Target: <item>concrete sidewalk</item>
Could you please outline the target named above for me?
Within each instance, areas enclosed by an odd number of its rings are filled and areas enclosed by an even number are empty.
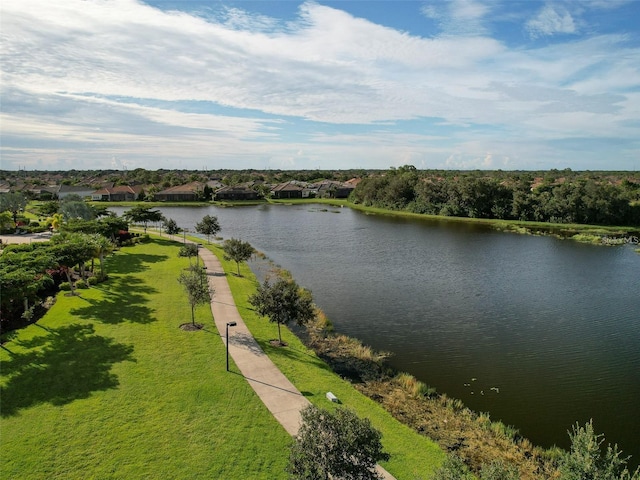
[[[249,331],[243,321],[234,302],[228,283],[221,265],[217,257],[207,249],[201,247],[199,254],[207,268],[209,283],[215,292],[211,304],[211,308],[216,325],[223,341],[226,342],[226,323],[235,321],[237,326],[229,327],[229,353],[240,371],[270,411],[291,435],[297,434],[301,421],[300,411],[310,403],[280,371],[262,350]]]
[[[224,271],[218,258],[206,248],[200,248],[199,253],[207,269],[209,285],[214,289],[211,307],[215,323],[223,342],[226,342],[226,330],[228,322],[236,322],[236,326],[229,328],[229,353],[240,371],[272,414],[292,436],[297,434],[301,424],[301,410],[310,403],[274,364],[262,350],[245,325],[234,302]],[[377,466],[378,473],[386,480],[396,480],[393,476],[381,467]]]

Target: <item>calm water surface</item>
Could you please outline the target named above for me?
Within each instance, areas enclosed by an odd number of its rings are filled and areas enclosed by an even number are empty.
[[[344,208],[302,205],[223,208],[161,208],[165,216],[190,229],[207,213],[219,217],[223,238],[241,238],[293,273],[298,283],[312,289],[316,303],[326,312],[338,331],[357,338],[379,350],[392,351],[392,364],[455,398],[460,398],[475,411],[490,412],[492,419],[513,425],[536,444],[568,446],[567,432],[576,421],[583,424],[593,417],[596,431],[604,433],[608,442],[615,442],[638,463],[640,457],[640,256],[630,247],[600,247],[549,238],[500,233],[476,225],[370,216]],[[118,214],[127,209],[113,208]]]

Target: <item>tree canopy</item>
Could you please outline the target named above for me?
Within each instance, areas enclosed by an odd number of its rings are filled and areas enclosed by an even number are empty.
[[[403,210],[422,214],[560,223],[631,226],[640,224],[639,184],[629,181],[617,182],[601,177],[595,177],[570,171],[548,172],[543,176],[535,177],[529,172],[423,172],[407,166],[363,178],[350,197],[356,203],[395,210]]]
[[[178,226],[175,220],[174,220],[170,218],[168,219],[164,219],[164,227],[166,232],[170,235],[174,235],[181,232],[181,230]]]
[[[236,261],[238,277],[240,273],[239,267],[240,263],[249,259],[253,254],[255,250],[249,242],[245,242],[241,240],[232,238],[225,241],[222,246],[225,260],[231,260]]]
[[[283,345],[280,326],[288,324],[293,319],[297,324],[302,325],[315,318],[315,310],[312,299],[311,291],[300,287],[295,281],[281,278],[272,284],[266,279],[263,284],[259,285],[257,291],[249,299],[250,304],[253,305],[258,313],[263,316],[267,316],[271,322],[277,323],[278,327],[278,342]]]
[[[200,222],[196,224],[195,228],[198,233],[202,234],[207,236],[207,243],[210,243],[210,235],[216,235],[221,229],[221,227],[216,216],[206,215]]]
[[[302,424],[291,450],[287,471],[294,480],[327,480],[332,479],[357,480],[373,480],[381,478],[375,469],[376,462],[389,459],[389,455],[384,451],[381,442],[381,433],[371,425],[369,419],[361,419],[353,411],[340,407],[333,413],[310,405],[301,411]]]
[[[18,213],[23,210],[26,206],[28,202],[27,197],[19,193],[4,193],[0,195],[0,212],[9,211],[12,215],[14,223],[17,223],[18,219]]]
[[[144,232],[146,233],[148,222],[159,222],[163,220],[163,216],[161,212],[157,210],[152,210],[151,207],[140,205],[138,205],[125,212],[124,212],[123,216],[128,220],[134,223],[142,223],[144,226]]]

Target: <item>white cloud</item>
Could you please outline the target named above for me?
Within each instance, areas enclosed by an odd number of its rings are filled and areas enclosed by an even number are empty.
[[[559,5],[555,5],[547,4],[540,10],[536,16],[527,22],[526,27],[530,35],[534,38],[542,36],[549,36],[557,34],[573,34],[577,33],[577,28],[573,17],[567,9]]]
[[[421,13],[426,17],[435,20],[439,23],[443,33],[446,36],[453,35],[472,36],[476,36],[485,34],[487,30],[484,24],[486,16],[490,13],[491,9],[489,5],[480,2],[476,0],[451,0],[446,2],[439,2],[436,4],[426,4],[422,6]]]
[[[46,148],[12,148],[6,140],[19,139],[16,144],[40,141],[62,158],[135,158],[153,159],[156,169],[173,158],[200,166],[208,159],[239,159],[263,169],[268,162],[317,168],[327,158],[381,163],[380,168],[409,160],[442,165],[459,150],[459,165],[502,165],[503,158],[525,162],[521,142],[501,142],[503,132],[525,138],[553,139],[580,134],[629,135],[623,124],[637,122],[640,50],[621,35],[577,37],[570,43],[552,43],[540,49],[511,48],[489,36],[484,24],[495,8],[473,0],[459,0],[425,6],[422,13],[441,22],[446,35],[430,38],[409,34],[315,3],[302,4],[296,21],[286,22],[234,9],[219,17],[200,17],[178,12],[166,12],[132,0],[8,0],[2,5],[1,36],[3,162],[27,160]],[[530,23],[531,33],[538,36],[578,32],[572,16],[561,7],[546,5]],[[429,130],[403,135],[377,129],[378,125],[434,117],[451,126],[449,139]],[[312,132],[314,123],[369,126],[370,134],[290,133],[287,127],[302,122]],[[466,143],[475,124],[494,129],[477,143]],[[73,149],[91,149],[80,154]]]

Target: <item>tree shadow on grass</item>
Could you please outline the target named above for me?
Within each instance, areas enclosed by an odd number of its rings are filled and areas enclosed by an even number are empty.
[[[124,361],[135,361],[132,356],[133,346],[115,343],[113,339],[95,334],[93,325],[73,324],[56,329],[47,329],[47,334],[23,341],[14,341],[15,345],[27,350],[23,353],[11,353],[9,361],[3,362],[2,374],[7,380],[1,390],[2,403],[1,414],[4,417],[15,415],[22,409],[45,403],[56,405],[64,405],[78,399],[88,398],[92,392],[116,388],[119,383],[116,375],[110,372],[114,364]]]
[[[170,257],[166,255],[159,255],[147,254],[136,252],[131,252],[121,251],[121,253],[109,259],[109,273],[126,274],[141,272],[149,268],[147,264],[158,263],[166,260]]]
[[[104,298],[98,299],[83,298],[89,305],[69,310],[70,313],[86,320],[93,320],[108,324],[117,324],[126,322],[144,324],[152,323],[157,320],[152,316],[153,309],[146,305],[149,301],[147,294],[157,293],[156,289],[148,286],[141,280],[134,277],[116,277],[109,281],[108,288],[104,288]]]
[[[163,246],[167,246],[174,247],[176,246],[176,240],[173,240],[166,237],[154,237],[152,241],[155,245],[156,244]]]

